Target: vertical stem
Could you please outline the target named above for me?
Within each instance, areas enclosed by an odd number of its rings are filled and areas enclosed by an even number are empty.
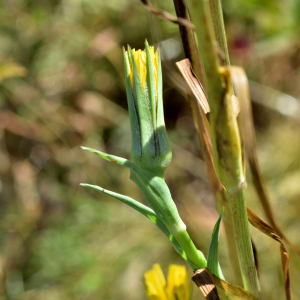
[[[226,235],[227,243],[228,250],[231,264],[231,267],[233,271],[235,280],[234,284],[241,286],[243,286],[243,284],[240,267],[235,244],[235,238],[233,221],[230,212],[230,210],[228,198],[226,194],[226,192],[222,187],[222,191],[215,195],[215,197],[222,197],[222,200],[219,200],[219,203],[222,203],[224,207],[224,211],[223,218],[222,218]]]
[[[186,230],[182,230],[173,235],[177,241],[185,252],[187,256],[192,262],[195,266],[201,269],[207,266],[206,260],[202,252],[198,251],[190,237]]]
[[[189,59],[197,76],[198,79],[202,85],[205,90],[205,83],[201,65],[198,53],[196,44],[195,35],[193,31],[191,29],[181,25],[179,25],[180,32],[183,46],[185,54],[185,57]],[[190,17],[185,3],[184,0],[173,0],[177,16],[183,18],[190,21]]]
[[[228,193],[228,198],[234,226],[234,233],[240,265],[244,287],[248,291],[250,291],[253,295],[259,299],[259,284],[256,270],[251,241],[248,222],[246,202],[245,201],[245,190],[243,186],[239,190],[233,193]]]
[[[226,35],[223,16],[221,0],[209,0],[210,4],[211,13],[214,27],[215,36],[221,51],[222,51],[221,58],[221,65],[227,66],[230,65],[229,55],[228,50]]]
[[[211,152],[211,146],[209,142],[209,134],[206,128],[206,117],[196,99],[192,95],[188,95],[189,100],[193,116],[194,123],[196,128],[204,161],[205,161],[209,179],[216,203],[217,207],[225,206],[225,210],[223,219],[229,251],[229,255],[235,278],[235,283],[239,285],[243,284],[240,271],[238,258],[236,252],[232,221],[229,212],[229,206],[225,191],[223,189],[218,179],[214,169]],[[180,25],[179,26],[182,42],[186,58],[189,58],[192,65],[193,69],[202,85],[205,90],[205,84],[197,47],[194,33],[190,28]],[[190,18],[185,0],[173,0],[177,16],[178,17],[190,20]]]
[[[228,196],[231,214],[233,222],[236,246],[245,289],[259,299],[259,284],[254,262],[254,259],[249,230],[243,181],[236,186],[232,183],[239,183],[243,177],[242,160],[242,155],[239,143],[240,143],[236,121],[233,116],[231,104],[230,87],[228,82],[226,82],[226,91],[223,89],[221,77],[219,71],[219,66],[212,18],[210,9],[209,0],[189,0],[189,9],[193,22],[196,26],[196,31],[198,39],[198,47],[201,58],[209,101],[211,110],[211,135],[213,154],[214,167],[218,176],[223,182],[228,192]],[[226,100],[224,98],[226,92]]]
[[[206,0],[189,0],[189,9],[192,19],[193,24],[196,26],[196,31],[198,42],[199,53],[201,60],[201,64],[203,68],[207,92],[209,97],[209,101],[211,109],[211,116],[215,118],[215,115],[218,109],[223,98],[224,93],[219,72],[218,58],[216,54],[216,42],[214,38],[214,30],[212,26],[212,22],[210,12],[209,2]]]

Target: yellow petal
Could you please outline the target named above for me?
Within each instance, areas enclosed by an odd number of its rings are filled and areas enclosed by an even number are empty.
[[[166,281],[162,271],[159,265],[155,263],[152,270],[147,271],[144,276],[145,280],[147,295],[150,300],[168,300],[166,293],[165,294]]]
[[[174,265],[170,265],[169,269],[168,278],[168,284],[166,288],[167,294],[170,300],[176,300],[174,299],[183,300],[188,300],[190,297],[189,283],[188,285],[189,279],[188,272],[184,266]]]
[[[132,53],[136,63],[138,71],[142,86],[143,90],[144,88],[145,90],[147,75],[146,50],[138,50],[132,49]],[[154,48],[152,45],[150,48],[149,46],[151,58],[153,65],[154,71],[154,76],[156,85],[156,89],[157,91],[158,81],[158,52],[154,53]],[[130,64],[130,77],[131,85],[133,88],[133,67],[131,62]],[[126,54],[128,57],[128,53],[126,50]]]

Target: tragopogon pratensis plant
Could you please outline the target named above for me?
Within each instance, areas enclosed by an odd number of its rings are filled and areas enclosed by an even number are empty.
[[[162,76],[160,56],[160,50],[154,51],[154,47],[150,47],[145,41],[145,50],[135,50],[128,47],[128,51],[123,51],[124,58],[126,87],[132,138],[132,161],[92,149],[83,147],[83,149],[94,153],[107,160],[129,168],[131,180],[139,187],[148,206],[141,203],[129,197],[106,190],[100,187],[87,184],[81,185],[90,187],[109,195],[132,207],[147,217],[159,227],[170,240],[175,248],[187,262],[194,271],[208,266],[217,277],[224,278],[218,264],[217,252],[220,218],[217,223],[213,235],[208,264],[203,254],[196,248],[187,231],[186,227],[179,214],[168,187],[164,179],[164,172],[171,160],[172,154],[165,127],[163,111],[162,86]]]

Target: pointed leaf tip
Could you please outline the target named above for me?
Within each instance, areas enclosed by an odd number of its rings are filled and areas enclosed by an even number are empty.
[[[212,235],[211,243],[209,249],[207,265],[209,270],[216,276],[224,280],[224,276],[220,267],[218,260],[218,252],[219,236],[219,232],[222,215],[223,215],[224,207],[223,207],[221,211],[220,215],[214,227]]]
[[[126,166],[130,164],[132,164],[132,162],[131,162],[126,159],[116,156],[105,153],[91,148],[85,147],[80,147],[84,150],[86,150],[92,153],[94,153],[106,160],[113,162],[115,162],[121,165]]]
[[[86,187],[91,185],[88,185],[90,184],[85,183],[81,183],[78,185]]]

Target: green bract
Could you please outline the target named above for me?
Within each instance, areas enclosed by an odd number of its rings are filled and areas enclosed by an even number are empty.
[[[132,140],[132,146],[131,150],[132,160],[140,167],[162,178],[165,170],[172,158],[172,154],[166,131],[164,120],[162,92],[162,79],[161,68],[160,51],[154,52],[154,47],[149,47],[146,40],[144,52],[140,50],[136,51],[128,46],[128,50],[123,49],[125,70],[125,76],[128,106],[130,119]]]

